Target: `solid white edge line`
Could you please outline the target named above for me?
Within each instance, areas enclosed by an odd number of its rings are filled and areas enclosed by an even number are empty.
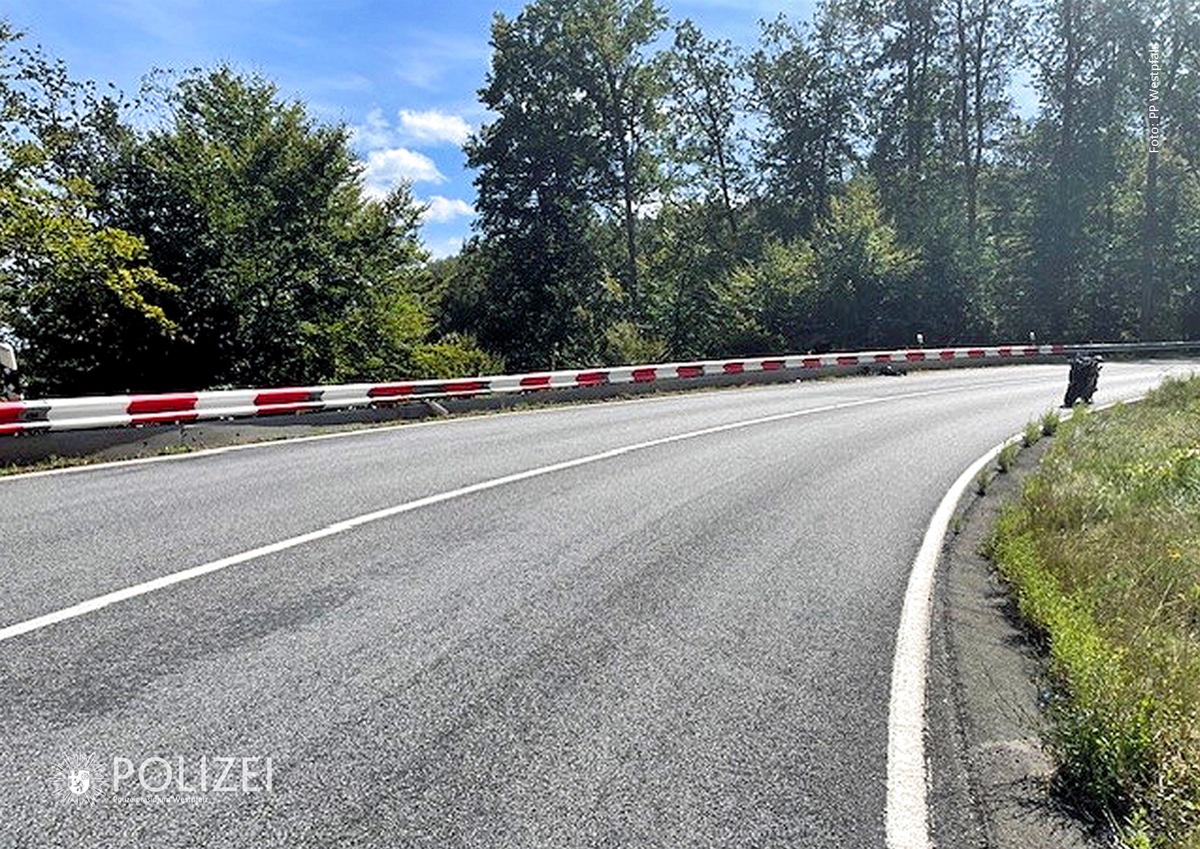
[[[889,849],[930,849],[934,845],[930,834],[927,795],[929,781],[925,749],[927,729],[925,719],[927,670],[935,579],[941,553],[955,510],[969,486],[1006,446],[1020,440],[1023,435],[1019,433],[996,445],[968,467],[947,491],[934,513],[912,567],[904,599],[894,654],[889,705],[886,803],[886,841]],[[1095,413],[1122,404],[1137,403],[1145,394],[1116,400],[1091,408]],[[1072,414],[1070,410],[1058,413],[1060,420],[1068,419]]]
[[[927,662],[935,576],[942,548],[957,505],[978,474],[1019,434],[992,448],[963,471],[941,500],[927,529],[910,573],[903,604],[894,653],[889,705],[886,802],[886,837],[888,849],[928,849],[933,845],[929,834],[925,748],[926,725],[925,716]]]
[[[0,642],[97,611],[108,606],[176,585],[192,579],[342,533],[357,527],[467,495],[647,449],[704,436],[822,413],[962,391],[962,386],[849,401],[733,422],[623,446],[597,453],[488,480],[403,503],[341,521],[317,530],[207,563],[162,576],[133,586],[98,596],[38,617],[0,628]]]

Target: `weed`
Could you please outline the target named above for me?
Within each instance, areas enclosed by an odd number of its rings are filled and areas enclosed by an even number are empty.
[[[1036,421],[1031,421],[1025,426],[1022,438],[1022,443],[1023,447],[1032,447],[1040,440],[1043,435],[1043,428],[1041,423]]]
[[[1043,436],[1053,436],[1057,433],[1061,420],[1060,416],[1056,410],[1049,410],[1040,419],[1041,428]]]
[[[1127,844],[1160,847],[1200,847],[1200,414],[1200,379],[1167,382],[1141,404],[1120,406],[1096,415],[1079,406],[1062,426],[1038,473],[1026,483],[1019,501],[1004,511],[991,544],[1000,570],[1013,587],[1021,613],[1047,638],[1054,685],[1049,707],[1048,744],[1059,760],[1058,790],[1097,820],[1117,822]]]
[[[1000,473],[1007,473],[1014,467],[1021,445],[1019,442],[1010,442],[1002,448],[997,457],[997,467]]]

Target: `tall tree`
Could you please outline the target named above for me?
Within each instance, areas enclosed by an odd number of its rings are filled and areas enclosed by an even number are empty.
[[[868,118],[869,166],[876,179],[884,205],[894,214],[904,236],[918,242],[925,238],[924,230],[939,226],[945,205],[945,194],[936,190],[946,173],[945,150],[953,150],[939,116],[951,114],[953,106],[949,63],[943,37],[947,8],[937,0],[834,0],[828,9],[853,47],[862,94],[862,104]]]
[[[1012,109],[1008,92],[1014,69],[1012,57],[1021,51],[1024,26],[1022,10],[1011,0],[953,0],[949,12],[954,58],[954,97],[959,163],[962,175],[964,220],[968,244],[975,246],[978,234],[980,198],[980,181],[986,157],[999,140],[995,134],[1008,122]]]
[[[511,368],[536,367],[597,355],[604,273],[590,237],[598,223],[594,202],[604,177],[596,107],[575,83],[575,56],[569,48],[562,3],[533,3],[511,21],[498,14],[492,23],[492,62],[486,85],[479,93],[482,104],[499,117],[482,128],[467,144],[468,164],[477,170],[479,240],[470,252],[473,267],[484,277],[484,295],[478,299],[481,342],[502,354]]]
[[[1163,312],[1200,317],[1200,298],[1192,270],[1179,275],[1172,274],[1172,266],[1187,253],[1171,250],[1176,233],[1190,225],[1192,217],[1183,212],[1178,203],[1189,194],[1187,185],[1200,186],[1200,17],[1194,4],[1175,0],[1149,0],[1147,12],[1148,33],[1140,54],[1138,78],[1143,81],[1145,131],[1140,316],[1140,333],[1144,339],[1160,333],[1187,332],[1182,324],[1169,322]],[[1184,303],[1172,310],[1170,301],[1183,292]],[[1162,210],[1164,195],[1174,214],[1165,217]],[[1200,332],[1200,325],[1192,324],[1190,333]]]
[[[765,125],[756,146],[758,164],[766,176],[767,206],[779,210],[776,228],[785,239],[808,235],[815,220],[827,211],[832,197],[853,157],[853,92],[849,85],[852,78],[838,62],[836,22],[825,18],[812,38],[806,29],[782,16],[763,26],[762,47],[750,56],[748,65],[753,84],[754,103]]]
[[[556,361],[595,357],[599,352],[607,308],[620,303],[636,324],[646,307],[639,278],[639,218],[657,194],[656,135],[663,84],[658,60],[642,55],[666,23],[652,0],[535,0],[511,21],[498,14],[492,28],[493,63],[480,101],[499,117],[468,142],[468,162],[478,173],[480,247],[493,291],[481,338],[497,345],[512,362],[532,365],[535,349]],[[621,275],[609,276],[602,264],[600,233],[605,222],[616,221],[622,246]]]
[[[669,55],[671,112],[676,117],[670,142],[672,158],[681,172],[674,181],[692,190],[689,195],[717,205],[728,227],[727,249],[732,250],[738,242],[740,223],[736,195],[745,189],[745,166],[738,126],[744,95],[739,86],[739,59],[730,42],[707,40],[693,22],[687,19],[676,26],[674,48]]]
[[[1030,237],[1031,250],[1030,287],[1040,329],[1077,338],[1122,333],[1133,329],[1095,323],[1099,305],[1129,298],[1129,278],[1121,282],[1098,263],[1114,268],[1111,248],[1117,241],[1117,213],[1131,135],[1129,127],[1138,123],[1144,97],[1139,84],[1137,56],[1144,39],[1136,0],[1046,0],[1034,21],[1036,80],[1044,104],[1031,140],[1035,147],[1029,187],[1034,206]],[[1125,309],[1105,308],[1109,315],[1125,314]]]
[[[562,15],[568,52],[572,57],[574,89],[591,103],[600,122],[596,126],[601,180],[599,201],[617,214],[621,222],[625,251],[623,283],[635,321],[644,307],[639,278],[638,218],[644,205],[655,199],[662,189],[657,159],[658,132],[663,121],[660,106],[667,88],[660,61],[644,53],[666,26],[666,18],[653,0],[553,0],[558,14]]]

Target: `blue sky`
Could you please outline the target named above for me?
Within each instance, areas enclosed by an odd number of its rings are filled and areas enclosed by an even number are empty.
[[[470,230],[475,193],[460,145],[488,117],[476,99],[488,69],[490,25],[494,11],[513,17],[525,4],[516,0],[193,0],[0,0],[0,16],[25,33],[27,43],[40,44],[49,56],[64,59],[73,78],[113,83],[128,94],[136,93],[142,77],[153,68],[186,69],[228,63],[241,70],[257,72],[277,83],[286,98],[303,100],[314,115],[329,123],[342,122],[355,128],[355,149],[366,165],[368,189],[383,192],[402,179],[411,180],[415,195],[430,206],[423,229],[424,244],[436,257],[454,253]],[[759,20],[784,12],[801,20],[812,16],[812,1],[751,0],[679,0],[661,3],[673,20],[692,18],[708,36],[750,46],[757,38]]]

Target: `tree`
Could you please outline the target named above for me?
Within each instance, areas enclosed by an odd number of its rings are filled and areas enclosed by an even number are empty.
[[[625,254],[623,284],[635,322],[644,306],[639,284],[638,218],[645,204],[655,198],[661,187],[656,158],[657,134],[663,121],[659,107],[667,88],[660,62],[642,53],[664,28],[667,20],[653,0],[541,0],[550,3],[563,18],[565,46],[571,58],[571,74],[564,82],[574,82],[574,90],[591,104],[598,119],[596,127],[599,202],[616,213],[623,230]]]
[[[605,274],[591,239],[599,222],[594,203],[605,177],[597,109],[577,83],[576,54],[567,38],[568,24],[562,2],[542,2],[529,5],[512,21],[498,14],[492,23],[492,66],[479,99],[499,118],[482,128],[467,145],[468,165],[479,170],[477,179],[480,240],[469,250],[473,267],[482,276],[484,292],[479,299],[479,336],[484,345],[501,353],[510,367],[531,368],[598,356]]]
[[[676,188],[692,188],[689,197],[717,205],[728,228],[726,244],[728,252],[735,250],[739,239],[739,216],[735,196],[745,188],[746,176],[738,130],[743,94],[739,89],[737,55],[728,41],[715,42],[706,39],[693,22],[686,20],[676,26],[674,46],[668,58],[671,112],[675,116],[674,131],[669,142],[672,157],[681,173],[675,175]]]
[[[1145,81],[1145,170],[1143,188],[1142,251],[1139,331],[1142,338],[1151,338],[1158,333],[1197,333],[1198,325],[1169,327],[1170,320],[1190,313],[1200,320],[1200,299],[1195,296],[1194,272],[1185,272],[1183,280],[1172,274],[1173,260],[1190,252],[1172,249],[1175,234],[1196,219],[1179,213],[1179,200],[1188,195],[1186,184],[1200,182],[1200,19],[1193,4],[1168,0],[1149,0],[1147,42],[1139,53],[1139,78]],[[1164,196],[1175,214],[1163,216]],[[1179,303],[1179,291],[1190,293]]]
[[[145,238],[153,264],[176,282],[180,291],[169,306],[183,331],[178,341],[161,354],[162,371],[146,376],[149,383],[193,386],[310,383],[347,371],[339,356],[347,328],[370,312],[378,326],[410,329],[408,344],[420,344],[428,324],[393,320],[389,311],[407,312],[414,302],[405,295],[425,257],[416,238],[421,209],[403,186],[382,202],[364,199],[359,182],[360,166],[349,149],[345,127],[318,125],[299,103],[282,102],[273,83],[224,68],[189,74],[162,94],[169,109],[169,123],[126,145],[120,177],[110,182],[107,201],[121,225]]]
[[[1039,310],[1033,317],[1040,334],[1064,334],[1072,338],[1125,333],[1134,329],[1094,324],[1092,304],[1112,301],[1114,279],[1099,262],[1112,266],[1110,247],[1119,239],[1116,214],[1131,135],[1129,128],[1141,110],[1144,94],[1138,90],[1138,45],[1146,42],[1141,16],[1133,0],[1050,0],[1041,7],[1035,22],[1037,81],[1044,105],[1030,139],[1033,149],[1029,188],[1034,210],[1030,227],[1030,293]]]
[[[848,181],[841,191],[830,199],[828,212],[814,223],[812,238],[769,242],[761,261],[736,275],[743,299],[751,299],[758,316],[755,323],[776,346],[793,350],[822,350],[905,344],[923,325],[921,293],[913,284],[920,266],[917,254],[901,245],[896,230],[885,214],[872,179],[860,174]]]
[[[146,341],[168,338],[176,328],[159,303],[174,288],[149,264],[145,243],[126,231],[106,224],[93,185],[80,173],[97,138],[89,122],[96,114],[112,114],[113,104],[96,96],[93,88],[70,80],[62,64],[46,59],[38,50],[15,50],[20,35],[0,21],[0,331],[13,335],[20,346],[28,390],[32,395],[116,391],[127,388],[129,370]]]
[[[954,95],[958,156],[962,176],[964,217],[967,242],[972,247],[976,246],[979,226],[980,180],[986,157],[996,144],[995,132],[1009,120],[1012,110],[1008,89],[1013,70],[1012,55],[1021,49],[1024,26],[1022,11],[1010,0],[953,0],[950,11],[954,57]]]
[[[805,30],[781,16],[763,27],[762,47],[749,58],[748,66],[753,85],[754,104],[765,124],[756,147],[757,163],[766,175],[767,205],[780,211],[774,229],[784,240],[809,235],[814,221],[827,212],[830,200],[854,157],[852,147],[853,92],[849,88],[851,76],[838,66],[832,22],[822,26],[813,44]]]
[[[943,41],[945,5],[937,0],[863,0],[859,2],[834,2],[830,7],[831,19],[850,44],[856,73],[863,82],[861,104],[868,115],[869,167],[877,182],[884,205],[900,221],[902,236],[919,243],[927,236],[926,231],[940,227],[948,198],[938,190],[947,165],[941,152],[952,149],[939,116],[953,114],[948,65]]]

